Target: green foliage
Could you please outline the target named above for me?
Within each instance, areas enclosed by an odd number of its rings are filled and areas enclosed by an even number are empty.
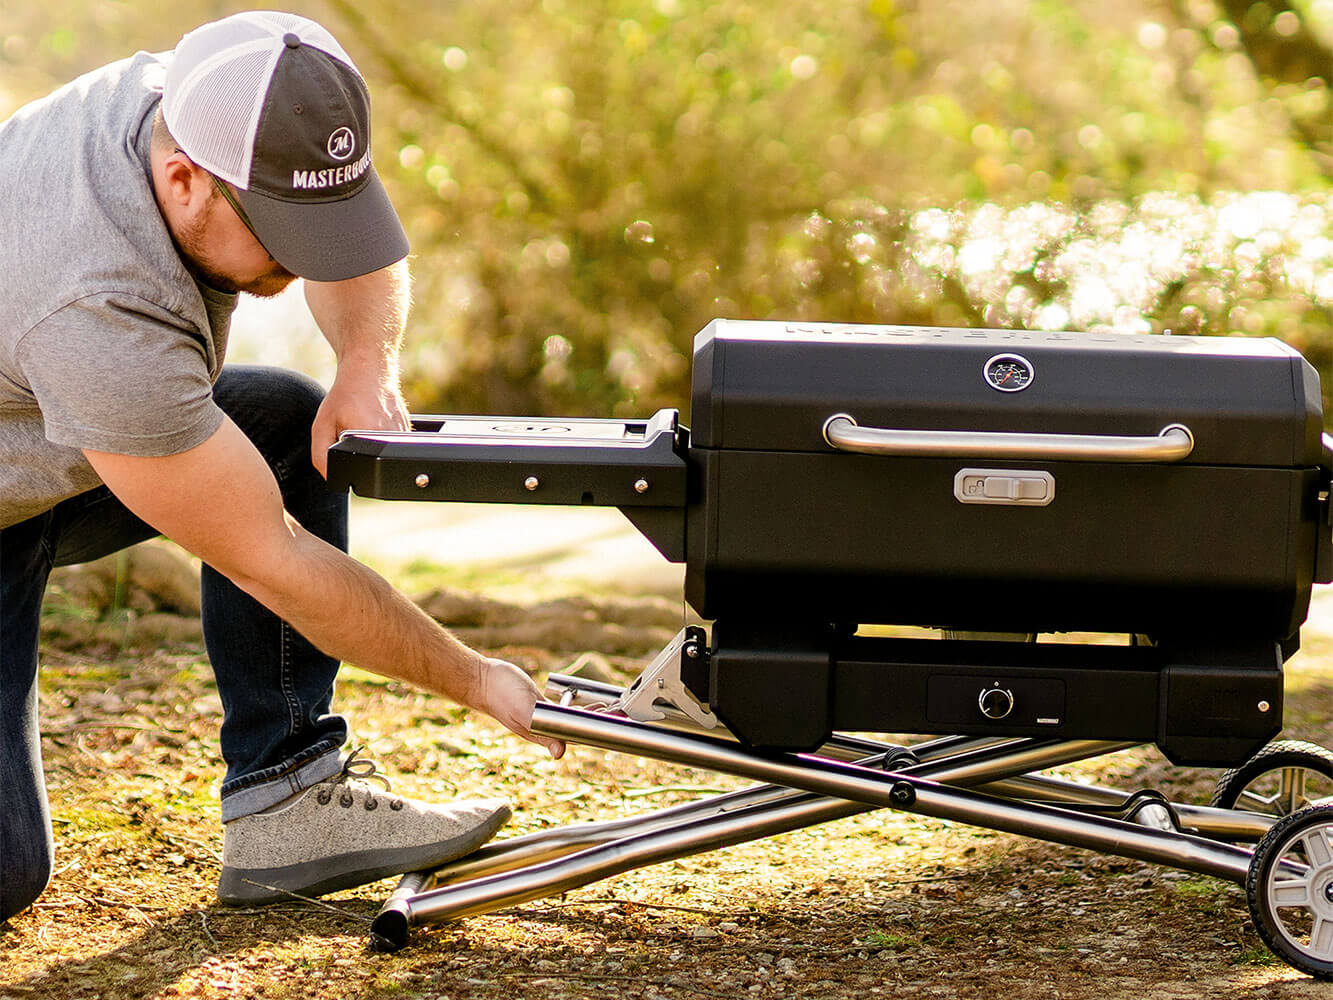
[[[1235,4],[1024,0],[786,0],[489,0],[432,6],[404,0],[330,0],[290,5],[329,24],[370,79],[376,103],[376,157],[414,242],[417,304],[405,359],[407,395],[417,410],[636,415],[686,401],[691,336],[714,316],[959,325],[1024,325],[1285,336],[1326,371],[1333,348],[1333,232],[1328,224],[1333,157],[1318,124],[1331,120],[1328,73],[1293,82],[1274,71],[1295,41],[1318,56],[1333,40],[1328,3],[1306,2],[1283,14]],[[56,0],[38,9],[0,13],[0,87],[30,91],[137,46],[167,47],[184,28],[239,6],[198,0],[173,6],[168,24],[139,4]]]
[[[944,2],[923,5],[795,0],[774,8],[733,0],[543,2],[472,6],[413,17],[421,40],[405,49],[390,44],[360,6],[333,3],[395,84],[381,107],[398,156],[397,193],[418,251],[420,293],[409,395],[423,410],[637,414],[686,401],[691,336],[714,315],[960,325],[1050,325],[1072,328],[1284,335],[1326,364],[1330,309],[1327,187],[1314,157],[1289,135],[1275,99],[1233,51],[1213,45],[1206,24],[1156,24],[1156,6],[1106,18],[1104,6]],[[1256,189],[1310,191],[1254,204],[1231,192]],[[1256,216],[1263,239],[1235,235],[1236,215]],[[1281,230],[1293,216],[1302,219],[1299,237]]]

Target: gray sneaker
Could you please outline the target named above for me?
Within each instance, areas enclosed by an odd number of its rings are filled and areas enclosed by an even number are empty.
[[[433,868],[472,852],[490,839],[512,814],[503,799],[472,800],[436,805],[390,795],[387,780],[369,762],[351,755],[338,776],[316,784],[270,810],[237,818],[224,826],[223,866],[217,892],[219,901],[227,905],[255,905],[347,889],[393,875]],[[368,785],[366,778],[384,782],[384,790]]]

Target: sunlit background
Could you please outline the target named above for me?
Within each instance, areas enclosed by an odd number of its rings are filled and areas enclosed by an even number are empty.
[[[1305,352],[1333,388],[1333,0],[1121,0],[768,0],[482,0],[445,4],[382,0],[289,3],[333,29],[369,80],[375,102],[375,156],[413,241],[417,299],[404,359],[406,392],[417,411],[646,415],[659,406],[687,406],[691,336],[713,316],[1280,337]],[[49,1],[0,8],[0,115],[87,69],[139,49],[169,49],[184,30],[245,6],[220,2]],[[327,380],[333,363],[296,294],[241,309],[231,358],[294,365]]]

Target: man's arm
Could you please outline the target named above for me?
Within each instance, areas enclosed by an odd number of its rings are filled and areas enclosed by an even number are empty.
[[[312,427],[312,461],[322,476],[326,473],[327,451],[344,429],[405,430],[409,427],[407,411],[399,389],[398,354],[410,304],[410,277],[406,260],[357,278],[328,283],[305,280],[305,295],[312,314],[338,359],[335,379]]]
[[[216,569],[331,656],[447,696],[465,706],[485,712],[521,736],[541,744],[557,757],[563,752],[563,743],[529,733],[533,710],[541,695],[531,680],[511,663],[486,657],[466,647],[368,568],[303,529],[283,508],[278,486],[257,450],[229,419],[198,447],[172,456],[147,458],[84,450],[91,464],[112,492],[139,517]]]

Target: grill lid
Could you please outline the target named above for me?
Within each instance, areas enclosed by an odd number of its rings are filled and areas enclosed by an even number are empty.
[[[1021,435],[1100,436],[1158,440],[1174,424],[1187,428],[1192,441],[1186,458],[1149,459],[1203,464],[1285,467],[1318,465],[1321,457],[1321,404],[1317,374],[1298,352],[1276,339],[1108,334],[714,320],[695,339],[691,426],[693,447],[736,450],[829,451],[825,424],[842,413],[858,428],[921,431]],[[965,443],[953,455],[970,454]]]

